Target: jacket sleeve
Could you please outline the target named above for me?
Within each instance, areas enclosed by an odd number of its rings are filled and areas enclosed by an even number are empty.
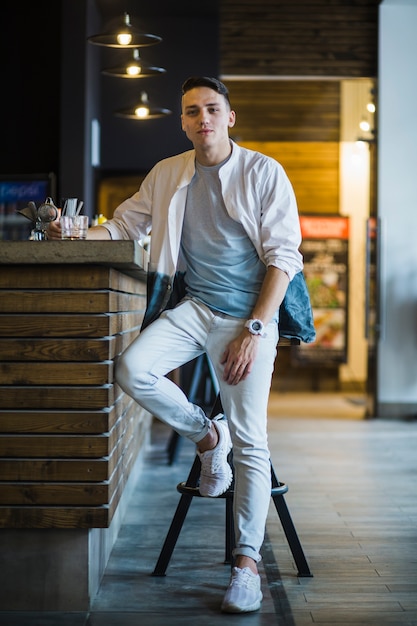
[[[272,265],[286,272],[291,281],[296,273],[303,269],[303,260],[299,249],[301,242],[301,231],[297,205],[295,195],[291,184],[282,166],[277,162],[271,159],[268,166],[264,171],[259,187],[261,206],[260,219],[261,239],[264,261],[267,266]]]

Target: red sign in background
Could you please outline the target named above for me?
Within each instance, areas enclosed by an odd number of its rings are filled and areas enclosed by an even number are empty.
[[[347,307],[349,218],[341,216],[301,216],[300,220],[303,239],[301,249],[304,259],[304,273],[309,291],[312,305],[317,337],[315,342],[311,344],[301,344],[300,349],[295,350],[295,357],[298,361],[329,363],[341,363],[347,361]]]

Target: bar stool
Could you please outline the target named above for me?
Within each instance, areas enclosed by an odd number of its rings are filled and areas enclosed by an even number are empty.
[[[202,496],[198,489],[198,484],[201,468],[200,458],[196,455],[187,479],[177,485],[177,491],[181,494],[180,499],[173,517],[156,565],[152,576],[165,576],[169,563],[193,498]],[[271,462],[271,495],[285,535],[298,570],[298,577],[312,577],[312,575],[285,500],[284,495],[288,490],[288,486],[284,483],[278,481],[275,471]],[[235,538],[233,516],[234,481],[230,487],[220,498],[225,498],[225,563],[233,565],[232,553],[235,546]],[[220,397],[218,395],[210,416],[213,417],[222,411]],[[209,502],[212,498],[206,498]]]

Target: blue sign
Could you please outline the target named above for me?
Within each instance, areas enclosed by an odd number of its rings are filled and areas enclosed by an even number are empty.
[[[49,180],[37,181],[23,181],[4,182],[0,182],[0,202],[5,203],[27,202],[32,201],[44,201],[49,192]]]

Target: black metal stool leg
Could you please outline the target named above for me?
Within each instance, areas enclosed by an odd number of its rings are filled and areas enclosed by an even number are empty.
[[[168,459],[168,464],[171,465],[175,462],[177,458],[179,445],[180,441],[180,436],[177,432],[173,430],[170,437],[167,447]]]
[[[308,565],[305,555],[286,503],[283,494],[278,493],[274,494],[274,491],[280,484],[277,479],[272,463],[271,468],[272,491],[271,495],[283,529],[293,556],[295,562],[298,569],[297,575],[300,577],[311,577],[313,576]]]
[[[233,550],[235,546],[235,537],[233,515],[233,498],[231,494],[225,496],[225,505],[226,509],[225,514],[226,518],[225,523],[225,564],[230,564],[232,567],[234,562],[233,554]]]
[[[192,501],[193,495],[186,494],[182,494],[178,504],[158,560],[152,575],[155,576],[164,576],[187,514],[190,505]],[[198,482],[201,466],[200,459],[196,456],[188,477],[186,482],[187,486],[196,487]]]
[[[154,576],[166,576],[166,570],[168,566],[182,527],[190,505],[193,497],[194,496],[182,494],[181,496],[169,530],[154,570],[152,574]]]

